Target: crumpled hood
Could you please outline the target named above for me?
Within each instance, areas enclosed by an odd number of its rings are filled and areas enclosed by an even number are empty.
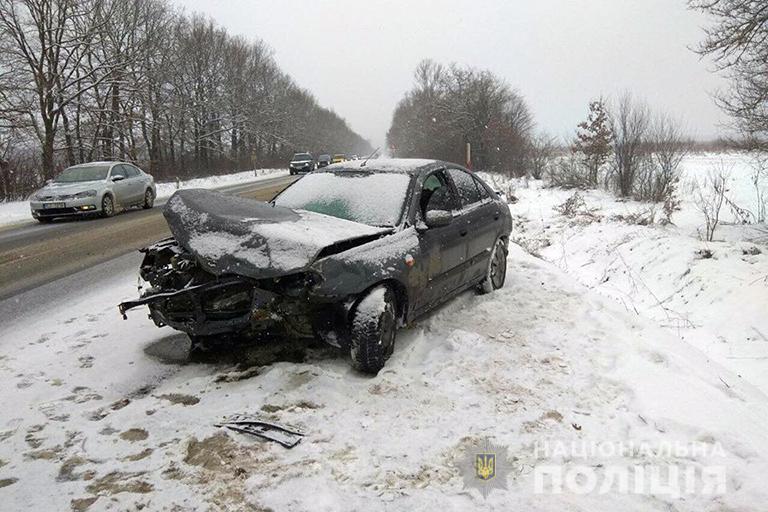
[[[166,204],[163,212],[175,240],[193,255],[206,270],[216,275],[233,273],[259,279],[280,276],[305,269],[313,263],[322,249],[338,243],[387,233],[392,229],[374,227],[317,213],[276,206],[260,201],[227,195],[204,189],[178,190]]]

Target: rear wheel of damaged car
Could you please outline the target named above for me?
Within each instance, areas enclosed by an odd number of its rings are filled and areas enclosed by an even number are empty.
[[[494,244],[489,260],[485,278],[479,285],[479,292],[482,294],[490,293],[495,290],[502,288],[505,282],[507,267],[507,252],[505,244],[502,238],[498,238]]]
[[[110,217],[114,215],[115,211],[115,206],[113,197],[109,194],[105,194],[102,199],[101,204],[101,217]]]
[[[376,374],[383,366],[393,352],[397,326],[397,307],[395,295],[391,289],[383,284],[371,289],[358,301],[353,310],[350,321],[350,354],[353,367],[362,372]]]

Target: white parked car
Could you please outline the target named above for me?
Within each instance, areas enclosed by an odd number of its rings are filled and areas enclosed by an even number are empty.
[[[120,208],[140,206],[146,209],[153,207],[156,191],[153,177],[131,163],[103,161],[80,164],[67,168],[30,197],[31,215],[40,222],[47,222],[58,217],[89,215],[97,214],[106,217],[112,216]]]

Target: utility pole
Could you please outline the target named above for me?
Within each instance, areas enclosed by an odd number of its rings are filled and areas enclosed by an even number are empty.
[[[466,146],[466,167],[470,170],[472,170],[471,153],[471,143],[467,141]]]

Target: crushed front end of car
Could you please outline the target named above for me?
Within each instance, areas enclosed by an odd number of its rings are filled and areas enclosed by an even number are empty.
[[[310,296],[313,286],[322,280],[319,275],[310,271],[262,279],[256,279],[239,275],[217,276],[203,269],[193,256],[182,248],[172,237],[141,250],[145,255],[140,268],[140,277],[147,286],[140,287],[140,299],[120,303],[119,310],[124,316],[128,310],[145,305],[149,307],[149,316],[158,327],[167,326],[194,336],[208,336],[222,334],[249,336],[266,333],[285,333],[295,336],[312,336],[312,318],[332,314],[333,304],[313,301]]]
[[[358,246],[379,238],[392,230],[373,227],[309,212],[301,212],[260,202],[202,190],[185,190],[177,192],[168,202],[163,212],[173,236],[141,250],[145,255],[140,268],[140,298],[118,304],[124,319],[128,310],[146,305],[151,319],[158,326],[169,326],[193,337],[230,336],[249,338],[265,334],[311,337],[345,315],[345,299],[350,293],[349,285],[357,284],[336,270],[326,276],[314,263],[325,255]]]

